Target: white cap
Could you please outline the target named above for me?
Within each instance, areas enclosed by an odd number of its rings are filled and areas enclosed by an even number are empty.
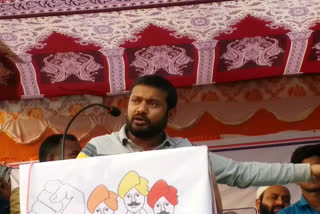
[[[263,194],[265,190],[269,188],[271,186],[261,186],[263,187],[259,187],[257,190],[256,199],[259,199],[262,194]]]

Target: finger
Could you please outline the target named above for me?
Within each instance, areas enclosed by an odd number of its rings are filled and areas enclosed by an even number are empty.
[[[0,182],[1,184],[5,182],[6,182],[4,178],[5,177],[0,176]]]
[[[4,188],[8,188],[9,186],[8,182],[4,179],[5,178],[1,176],[0,179],[1,187]]]

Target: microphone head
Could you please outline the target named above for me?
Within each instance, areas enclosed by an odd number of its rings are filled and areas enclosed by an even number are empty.
[[[116,107],[112,106],[111,106],[109,110],[109,112],[112,116],[116,117],[120,115],[121,113],[120,109]]]

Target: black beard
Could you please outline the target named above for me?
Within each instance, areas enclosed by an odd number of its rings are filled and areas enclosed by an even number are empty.
[[[267,206],[262,203],[262,200],[260,203],[260,214],[275,214],[274,210],[272,210],[276,207],[272,207],[271,209],[267,207]],[[281,209],[285,207],[283,206],[282,206]]]
[[[261,202],[260,203],[260,214],[274,214],[272,210],[271,210],[265,205]]]
[[[132,127],[131,122],[131,120],[130,122],[127,116],[127,119],[126,124],[129,132],[136,137],[142,139],[149,139],[162,133],[164,130],[167,124],[168,118],[168,113],[162,120],[157,123],[153,124],[151,124],[148,120],[149,125],[146,129],[142,130],[136,130]]]

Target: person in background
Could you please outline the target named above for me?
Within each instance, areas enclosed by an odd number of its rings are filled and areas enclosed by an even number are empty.
[[[62,149],[61,147],[63,135],[61,134],[56,134],[48,137],[47,137],[41,145],[39,151],[39,161],[42,162],[58,160],[61,160],[62,153]],[[65,137],[65,153],[64,155],[65,159],[75,159],[81,150],[80,144],[75,136],[67,134]]]
[[[48,137],[43,141],[40,147],[39,152],[39,161],[42,162],[61,160],[62,153],[62,149],[61,147],[63,135],[61,134],[56,134]],[[81,150],[80,144],[75,136],[67,134],[65,138],[65,159],[74,159],[78,155]],[[10,214],[20,214],[20,199],[19,188],[15,188],[12,192],[10,199]]]
[[[278,214],[320,214],[320,183],[306,182],[300,182],[296,184],[300,186],[302,192],[302,196],[300,200],[294,204],[288,207],[281,210]],[[307,145],[297,148],[293,153],[291,159],[291,163],[297,163],[320,164],[320,144],[316,144],[312,145]]]
[[[10,212],[10,204],[11,188],[10,183],[5,180],[4,177],[0,176],[0,214],[9,214]]]
[[[256,207],[258,211],[259,214],[275,214],[279,212],[282,209],[290,205],[290,200],[291,198],[289,190],[284,186],[278,185],[274,185],[276,186],[265,186],[258,188],[256,198]]]

